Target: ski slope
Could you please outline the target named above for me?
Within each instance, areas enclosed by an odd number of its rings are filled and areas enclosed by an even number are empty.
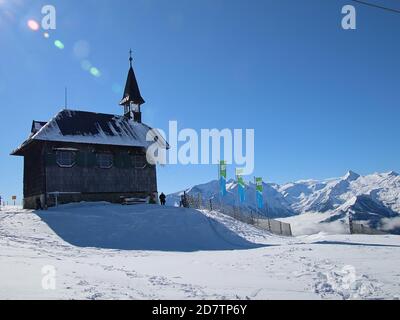
[[[192,210],[154,206],[122,206],[103,203],[88,203],[63,206],[40,213],[14,208],[3,208],[0,214],[0,299],[400,299],[400,237],[395,235],[379,236],[318,234],[288,238],[276,236],[234,220],[217,212],[203,212]],[[49,267],[55,270],[55,290],[43,287],[44,273]]]

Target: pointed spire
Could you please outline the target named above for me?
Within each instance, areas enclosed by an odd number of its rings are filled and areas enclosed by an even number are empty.
[[[126,83],[123,97],[120,103],[120,105],[129,105],[132,103],[139,106],[145,103],[145,102],[140,93],[139,86],[138,86],[136,78],[132,65],[133,58],[132,57],[132,50],[130,50],[130,57],[129,59],[130,63],[130,67]]]

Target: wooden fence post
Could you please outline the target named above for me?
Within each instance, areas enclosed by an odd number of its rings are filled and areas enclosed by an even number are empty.
[[[353,222],[351,214],[349,214],[349,228],[350,234],[353,234],[354,232],[353,226]]]

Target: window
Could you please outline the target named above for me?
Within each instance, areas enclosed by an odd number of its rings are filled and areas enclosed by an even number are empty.
[[[98,153],[97,156],[97,163],[98,167],[104,169],[108,169],[112,167],[113,165],[113,155],[109,153]]]
[[[75,166],[76,156],[75,152],[71,151],[57,151],[56,154],[57,164],[61,167],[65,167],[69,168]]]

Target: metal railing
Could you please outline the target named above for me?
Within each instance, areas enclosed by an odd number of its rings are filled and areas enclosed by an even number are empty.
[[[361,223],[354,222],[351,216],[349,218],[349,228],[350,234],[357,234],[376,235],[382,235],[387,234],[386,232],[373,228],[372,228]]]
[[[270,232],[274,234],[286,236],[292,236],[292,232],[290,224],[279,221],[274,219],[270,219],[263,215],[250,208],[244,208],[237,206],[228,205],[214,199],[204,200],[200,193],[196,196],[186,195],[185,196],[188,207],[196,209],[212,211],[217,211],[229,216],[237,220],[254,226],[259,228]]]

